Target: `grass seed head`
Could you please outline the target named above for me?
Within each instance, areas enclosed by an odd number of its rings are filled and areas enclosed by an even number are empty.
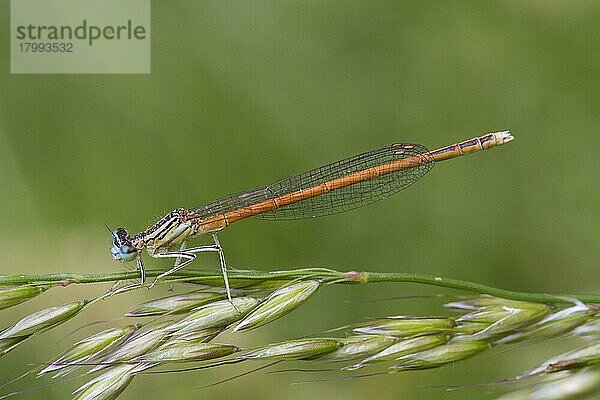
[[[123,343],[118,346],[107,353],[100,360],[101,362],[89,372],[92,372],[109,367],[112,364],[127,362],[159,346],[169,332],[165,328],[169,325],[169,321],[147,325],[137,331]]]
[[[126,316],[135,317],[157,316],[169,313],[174,315],[181,314],[188,312],[194,308],[225,298],[223,294],[216,292],[199,292],[197,293],[190,293],[172,296],[146,302],[135,307],[125,314]]]
[[[529,326],[539,321],[550,312],[547,305],[535,303],[528,303],[518,302],[527,305],[521,308],[516,308],[507,305],[502,311],[493,314],[500,318],[493,322],[486,328],[472,335],[458,336],[457,340],[475,341],[482,340],[491,341],[510,334]]]
[[[483,341],[474,341],[470,342],[461,342],[449,343],[434,347],[434,348],[420,352],[403,356],[397,360],[401,361],[392,367],[397,370],[413,370],[435,368],[446,364],[465,359],[489,348],[488,343]]]
[[[511,313],[510,309],[506,309],[502,307],[494,306],[491,307],[475,311],[456,318],[456,323],[464,323],[468,322],[485,324],[489,325],[507,316]]]
[[[82,364],[90,361],[123,342],[132,335],[139,327],[135,325],[127,325],[122,327],[112,328],[106,330],[86,338],[76,343],[68,350],[52,362],[37,374],[40,375],[54,371],[60,370],[62,371],[53,377],[63,376],[76,369]]]
[[[462,322],[458,322],[455,328],[453,329],[453,333],[457,335],[472,335],[481,331],[488,327],[491,323],[483,322],[479,322],[466,321]]]
[[[110,369],[101,375],[83,385],[73,393],[75,396],[73,400],[113,400],[119,396],[131,382],[138,367],[137,365],[119,365]]]
[[[26,335],[24,336],[16,337],[12,337],[1,339],[0,340],[0,356],[2,356],[10,351],[16,347],[25,340],[32,335]]]
[[[437,334],[435,335],[429,335],[410,338],[402,340],[363,360],[359,363],[347,369],[357,369],[369,364],[378,362],[398,360],[402,356],[419,352],[439,346],[446,343],[450,338],[444,334]]]
[[[85,305],[86,301],[75,301],[64,305],[51,307],[38,311],[23,318],[15,324],[0,333],[0,340],[15,338],[20,338],[19,343],[34,334],[42,332],[68,320],[76,315]],[[16,347],[16,343],[10,346],[5,345],[1,355],[5,354],[12,349]],[[13,341],[5,341],[6,344]]]
[[[579,304],[548,315],[543,319],[525,330],[512,334],[504,338],[499,339],[496,343],[507,344],[521,342],[527,340],[536,340],[557,337],[572,330],[588,321],[596,312],[583,304]]]
[[[348,361],[369,356],[391,346],[398,341],[398,338],[382,335],[360,335],[341,339],[339,340],[343,345],[342,347],[332,352],[325,355],[321,360],[334,361]]]
[[[260,304],[260,300],[252,297],[240,297],[233,298],[231,302],[228,300],[222,300],[207,304],[194,310],[188,315],[182,319],[171,324],[167,329],[172,332],[176,332],[179,335],[205,329],[217,327],[224,327],[239,320],[249,313]]]
[[[200,343],[190,343],[181,342],[160,348],[148,353],[137,357],[131,361],[138,362],[161,364],[167,362],[182,362],[210,360],[222,357],[227,356],[239,350],[238,346],[222,344]]]
[[[217,327],[215,328],[208,328],[189,332],[178,335],[178,331],[171,333],[165,345],[178,343],[182,342],[189,343],[194,343],[209,342],[225,330],[221,327]]]
[[[362,334],[385,335],[400,337],[405,337],[441,333],[451,331],[455,324],[453,318],[432,318],[410,317],[398,316],[372,321],[368,323],[359,325],[358,327],[353,329],[354,333]]]
[[[46,286],[29,286],[26,285],[22,286],[18,286],[12,287],[0,288],[0,310],[8,308],[26,301],[31,299],[42,293],[49,288]]]
[[[340,340],[331,338],[310,338],[308,339],[291,340],[259,347],[249,351],[239,356],[238,359],[269,359],[292,360],[307,360],[317,358],[340,348],[344,345]]]
[[[456,302],[446,303],[445,307],[461,310],[471,310],[469,311],[479,310],[487,308],[501,307],[520,308],[526,308],[536,303],[513,300],[485,295],[481,295],[477,297],[466,298]]]
[[[237,331],[251,329],[264,325],[277,319],[289,313],[301,305],[311,297],[320,286],[321,282],[316,280],[306,280],[284,286],[272,293],[266,301],[265,301],[240,322],[232,331]]]

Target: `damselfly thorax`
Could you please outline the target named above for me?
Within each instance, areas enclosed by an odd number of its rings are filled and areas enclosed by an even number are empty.
[[[426,174],[436,161],[441,161],[480,151],[509,142],[514,138],[507,130],[488,134],[444,147],[430,152],[422,145],[406,143],[397,143],[319,167],[260,188],[229,195],[199,207],[188,209],[179,208],[169,213],[148,229],[130,237],[124,228],[119,228],[112,232],[113,240],[112,255],[117,260],[136,261],[141,274],[140,286],[145,283],[145,270],[141,255],[143,248],[154,258],[176,258],[174,266],[157,277],[152,286],[160,279],[181,269],[193,261],[199,252],[214,252],[218,253],[228,297],[230,293],[224,254],[217,236],[218,232],[234,222],[250,217],[274,220],[302,219],[333,214],[360,207],[381,200],[410,186]],[[211,234],[215,244],[196,247],[187,247],[187,239],[204,234]]]

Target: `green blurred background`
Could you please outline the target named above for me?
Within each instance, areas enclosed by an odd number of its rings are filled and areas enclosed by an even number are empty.
[[[596,263],[599,237],[600,105],[600,1],[424,2],[420,1],[152,2],[152,73],[148,75],[10,75],[9,70],[9,1],[0,2],[0,44],[0,241],[2,249],[2,273],[109,272],[124,268],[109,256],[110,239],[104,224],[139,231],[172,208],[196,206],[226,194],[260,185],[334,160],[399,141],[416,142],[434,148],[496,130],[511,129],[517,139],[505,147],[437,165],[421,182],[396,196],[360,210],[314,220],[280,223],[245,220],[220,235],[230,266],[270,270],[310,266],[436,274],[522,291],[573,293],[597,292],[600,286]],[[563,349],[564,342],[553,342],[554,346],[532,346],[506,353],[489,352],[450,368],[320,384],[289,385],[316,376],[303,374],[266,375],[261,372],[206,390],[197,388],[246,369],[233,367],[179,375],[138,377],[120,398],[287,398],[366,398],[456,399],[486,397],[486,390],[446,392],[435,385],[487,382],[512,376]],[[369,303],[359,301],[397,296],[446,293],[451,291],[404,284],[328,288],[295,313],[264,328],[228,339],[247,346],[295,337],[372,317],[399,314],[441,314],[440,300],[406,300]],[[100,329],[94,326],[63,340],[66,333],[88,322],[117,317],[128,305],[164,294],[161,288],[111,299],[57,329],[28,342],[1,359],[0,381],[7,381],[32,363],[46,361],[77,339]],[[57,288],[0,316],[2,327],[43,306],[96,295],[104,286]],[[80,382],[67,382],[21,398],[65,399]],[[216,268],[216,259],[205,255],[194,267]],[[150,266],[167,264],[147,259]]]

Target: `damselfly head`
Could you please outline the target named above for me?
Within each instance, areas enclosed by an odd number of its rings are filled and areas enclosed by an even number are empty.
[[[136,258],[138,250],[133,245],[126,229],[122,228],[118,228],[112,231],[113,244],[111,248],[111,254],[115,260],[132,261]]]

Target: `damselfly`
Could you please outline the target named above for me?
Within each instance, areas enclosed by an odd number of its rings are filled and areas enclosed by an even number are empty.
[[[141,276],[140,286],[146,282],[145,268],[141,256],[143,248],[154,258],[176,258],[174,265],[156,278],[151,287],[160,279],[182,269],[195,259],[198,252],[217,252],[228,297],[231,299],[225,259],[217,233],[234,222],[250,217],[256,217],[271,220],[284,220],[308,218],[333,214],[360,207],[383,199],[412,185],[429,171],[435,162],[454,158],[504,144],[514,139],[508,130],[488,134],[431,151],[421,145],[405,143],[394,144],[319,167],[260,188],[229,195],[196,208],[186,209],[181,208],[173,210],[151,227],[131,237],[124,227],[112,231],[113,243],[111,252],[115,260],[130,261],[136,260]],[[188,238],[211,233],[214,244],[187,248]],[[171,250],[175,246],[179,246],[179,250]]]

